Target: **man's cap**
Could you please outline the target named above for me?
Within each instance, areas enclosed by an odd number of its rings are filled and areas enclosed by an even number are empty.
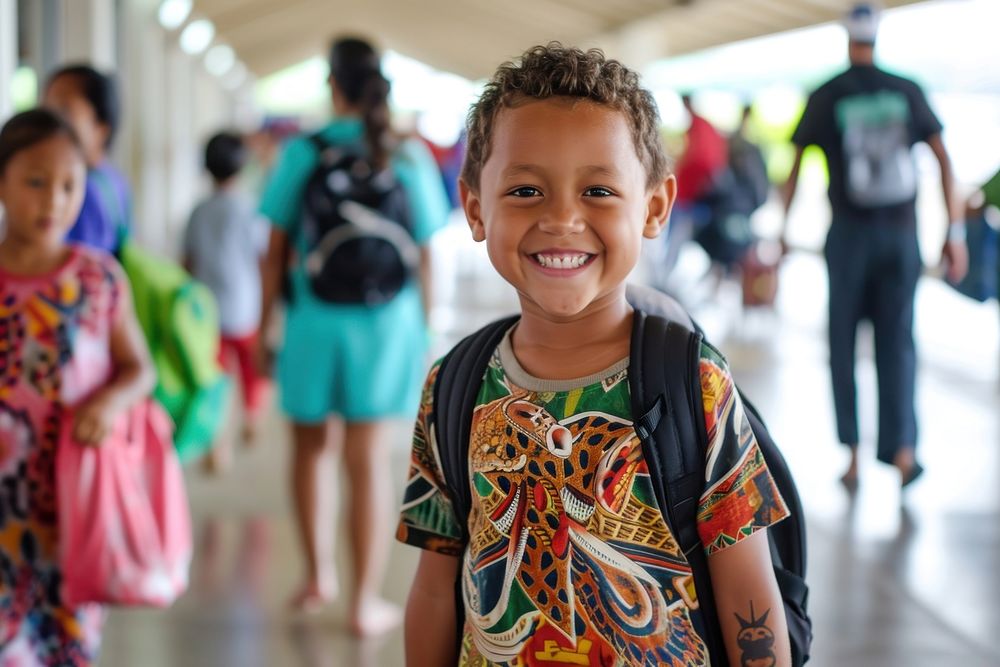
[[[844,18],[842,22],[848,34],[850,41],[867,44],[874,44],[880,19],[880,10],[877,5],[870,3],[859,3],[854,6]]]

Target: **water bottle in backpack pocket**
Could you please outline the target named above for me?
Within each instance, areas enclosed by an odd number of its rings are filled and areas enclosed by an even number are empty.
[[[317,134],[310,137],[319,154],[318,163],[307,183],[304,196],[302,232],[306,250],[301,260],[312,294],[326,303],[377,305],[388,302],[397,295],[415,274],[419,263],[419,250],[411,232],[411,219],[406,193],[390,166],[377,167],[355,146],[329,146]]]

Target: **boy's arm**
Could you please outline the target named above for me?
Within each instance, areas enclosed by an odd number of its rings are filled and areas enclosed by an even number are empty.
[[[762,529],[739,542],[709,556],[708,563],[717,610],[730,664],[735,665],[773,664],[777,667],[791,666],[790,647],[783,604],[773,570],[766,529]],[[773,663],[766,660],[772,656],[776,659]]]
[[[406,665],[410,667],[438,667],[457,664],[457,626],[454,585],[459,572],[460,558],[435,552],[422,550],[417,570],[406,605],[404,634]]]

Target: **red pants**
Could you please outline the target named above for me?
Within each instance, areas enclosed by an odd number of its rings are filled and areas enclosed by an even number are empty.
[[[244,410],[249,417],[255,417],[261,408],[267,386],[267,379],[260,376],[257,372],[254,361],[254,357],[257,339],[257,333],[255,332],[243,337],[234,337],[220,336],[219,361],[224,370],[230,375],[239,380],[243,399]]]

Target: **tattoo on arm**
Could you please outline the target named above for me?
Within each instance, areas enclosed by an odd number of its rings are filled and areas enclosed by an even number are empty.
[[[774,667],[777,661],[774,651],[775,637],[773,632],[766,624],[770,611],[769,607],[759,619],[755,614],[752,600],[750,606],[750,621],[745,620],[738,614],[734,614],[739,621],[740,629],[737,639],[737,643],[741,651],[740,667]]]

